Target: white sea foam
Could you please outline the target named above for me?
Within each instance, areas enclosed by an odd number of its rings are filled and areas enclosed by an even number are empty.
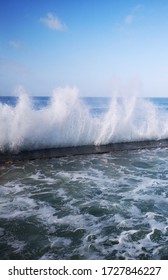
[[[14,250],[15,253],[18,253],[22,251],[26,245],[26,243],[22,241],[16,240],[11,240],[7,242],[9,246],[11,246]]]
[[[59,88],[55,90],[48,106],[38,110],[33,107],[31,100],[23,90],[19,89],[19,97],[18,102],[15,107],[0,103],[0,151],[13,151],[28,150],[53,147],[59,147],[85,145],[97,145],[118,142],[132,141],[152,139],[159,139],[168,137],[168,120],[161,115],[155,105],[148,101],[133,97],[119,99],[115,97],[111,99],[111,104],[107,113],[98,117],[93,116],[89,110],[88,106],[80,100],[77,88]]]
[[[4,243],[11,247],[12,254],[21,254],[25,257],[30,254],[30,248],[43,250],[38,253],[38,257],[42,259],[59,259],[64,257],[68,259],[75,256],[87,259],[117,259],[121,258],[130,259],[146,258],[151,259],[158,259],[167,257],[167,249],[165,245],[168,241],[168,228],[167,207],[168,203],[167,176],[167,151],[158,149],[149,151],[145,150],[116,153],[118,154],[91,155],[84,157],[74,157],[73,162],[68,158],[52,161],[39,161],[32,163],[20,163],[10,166],[6,165],[1,175],[0,192],[1,196],[0,207],[0,218],[4,221],[0,231],[0,235]],[[52,177],[55,181],[50,186],[47,182],[47,177],[50,183]],[[31,229],[32,239],[29,238],[28,228]],[[33,240],[40,234],[36,245]],[[147,169],[145,162],[150,163]],[[26,166],[23,173],[23,164]],[[23,235],[18,231],[22,229]],[[16,172],[20,175],[16,177]]]

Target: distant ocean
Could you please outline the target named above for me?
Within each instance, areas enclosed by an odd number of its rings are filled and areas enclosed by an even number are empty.
[[[7,259],[100,259],[168,259],[168,148],[156,148],[148,149],[127,150],[102,154],[95,154],[54,158],[43,160],[7,162],[0,165],[0,259]],[[75,91],[59,92],[51,97],[29,97],[25,93],[17,97],[0,97],[0,153],[16,153],[29,150],[48,148],[70,147],[86,145],[103,145],[114,143],[168,139],[168,98],[143,99],[132,96],[125,98],[79,98]]]

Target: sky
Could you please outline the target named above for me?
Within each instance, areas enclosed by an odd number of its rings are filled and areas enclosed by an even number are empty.
[[[22,85],[30,95],[51,95],[54,88],[69,86],[79,88],[81,96],[111,96],[115,91],[123,95],[134,91],[143,96],[156,97],[168,97],[168,0],[163,0],[40,0],[0,0],[0,95],[12,95],[18,85]]]

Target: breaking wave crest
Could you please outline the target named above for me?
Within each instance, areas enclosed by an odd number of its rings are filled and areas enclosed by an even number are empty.
[[[47,106],[39,109],[34,108],[31,98],[22,90],[20,90],[18,101],[15,107],[5,104],[0,103],[0,152],[11,151],[18,151],[40,149],[44,148],[65,147],[88,145],[100,145],[119,142],[154,140],[164,139],[168,137],[168,121],[167,114],[162,114],[158,108],[151,102],[144,99],[140,99],[134,96],[127,98],[121,98],[113,97],[106,113],[99,116],[94,116],[91,112],[89,106],[85,104],[79,96],[77,88],[59,88],[55,90],[51,99]]]

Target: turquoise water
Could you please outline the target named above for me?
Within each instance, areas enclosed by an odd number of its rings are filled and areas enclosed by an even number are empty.
[[[168,259],[168,149],[164,148],[147,150],[124,151],[99,155],[88,155],[67,157],[58,159],[28,161],[2,164],[0,166],[0,259],[7,259]],[[92,100],[89,104],[95,117],[102,114],[108,104]],[[161,113],[161,119],[166,118],[167,104],[161,100],[164,104],[159,103],[159,110],[164,109]]]

